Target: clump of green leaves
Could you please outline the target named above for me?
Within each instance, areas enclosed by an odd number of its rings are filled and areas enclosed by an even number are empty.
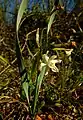
[[[37,60],[34,64],[33,62],[32,71],[31,69],[31,74],[28,73],[30,73],[29,71],[27,72],[24,62],[24,59],[22,54],[22,50],[21,48],[18,34],[21,22],[22,17],[25,10],[27,6],[27,0],[22,0],[22,2],[19,9],[17,18],[16,31],[17,35],[16,44],[16,51],[17,57],[19,68],[20,75],[21,77],[22,93],[23,97],[25,94],[28,102],[27,110],[29,107],[29,112],[32,118],[34,118],[34,116],[36,112],[36,108],[38,99],[39,93],[41,86],[43,78],[45,74],[46,66],[43,66],[41,71],[39,75],[38,76],[38,72],[37,74],[34,81],[35,81],[35,83],[33,82],[31,78],[32,78],[32,76],[34,69],[39,62],[40,59],[39,54],[40,56],[40,52],[39,49],[35,58],[33,55],[31,56],[34,57],[33,60],[33,61]],[[38,29],[36,35],[36,40],[38,47],[39,48],[40,48],[39,41],[39,34]],[[34,93],[32,103],[31,101],[31,97],[32,93],[31,90],[34,86]],[[30,51],[28,47],[27,49]],[[33,54],[30,52],[29,52],[29,53]],[[28,37],[27,38],[28,40]]]
[[[28,104],[27,109],[32,118],[34,118],[35,114],[36,114],[37,108],[38,97],[42,98],[39,95],[40,90],[43,95],[44,93],[45,103],[40,106],[44,106],[46,104],[50,104],[48,105],[49,107],[51,102],[53,106],[52,107],[56,106],[57,107],[62,107],[63,105],[67,105],[71,107],[74,103],[73,102],[72,94],[76,92],[76,89],[82,85],[82,81],[79,81],[83,78],[82,73],[78,74],[80,75],[75,74],[76,72],[74,68],[73,70],[73,64],[72,53],[74,53],[74,49],[72,48],[57,47],[53,47],[50,45],[55,44],[56,44],[56,40],[54,44],[51,40],[50,42],[50,36],[52,36],[52,33],[51,35],[48,33],[51,33],[51,27],[54,22],[54,19],[56,23],[56,16],[59,16],[58,11],[54,11],[54,8],[53,9],[54,12],[52,14],[49,20],[48,24],[48,28],[46,29],[46,28],[43,29],[41,35],[41,39],[40,37],[39,28],[30,32],[26,35],[26,39],[25,44],[27,48],[30,58],[26,59],[26,63],[30,61],[30,65],[28,64],[29,67],[28,68],[25,64],[25,61],[22,53],[23,49],[22,50],[19,38],[19,30],[22,23],[21,18],[22,20],[23,14],[26,8],[27,0],[22,0],[22,2],[18,12],[16,30],[17,37],[16,42],[16,51],[19,68],[20,76],[21,76],[22,96],[25,100],[27,97]],[[35,33],[35,41],[37,48],[37,49],[30,50],[29,46],[28,45],[29,40],[29,36],[33,34],[31,33]],[[44,50],[42,43],[43,43],[42,40],[44,39],[46,46],[45,52],[43,52]],[[43,39],[44,34],[44,30],[46,33],[46,30],[47,30],[46,36],[46,40],[44,37]],[[61,44],[61,42],[60,38],[58,35],[57,37]],[[45,80],[41,88],[41,85],[44,78]],[[49,50],[49,54],[45,53]],[[54,46],[59,46],[58,44]],[[51,56],[51,52],[52,50],[52,54]]]

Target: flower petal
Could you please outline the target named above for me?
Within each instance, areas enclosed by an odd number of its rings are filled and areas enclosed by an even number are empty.
[[[53,71],[54,72],[59,72],[59,70],[56,66],[50,69]]]
[[[61,60],[51,60],[48,62],[48,66],[51,68],[55,67],[56,62],[57,63],[61,63],[63,61]]]
[[[66,49],[65,53],[66,53],[67,56],[70,56],[73,50],[74,49]]]
[[[51,68],[54,68],[55,66],[55,60],[51,60],[48,62],[48,66]]]
[[[49,59],[50,58],[46,55],[48,54],[44,54],[42,58],[43,58],[44,62],[46,62],[47,63]]]

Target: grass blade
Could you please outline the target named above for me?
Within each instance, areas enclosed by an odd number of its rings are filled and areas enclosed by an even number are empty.
[[[22,18],[23,16],[23,14],[25,10],[26,9],[28,4],[28,0],[22,0],[18,13],[16,26],[16,31],[20,30],[19,29],[19,26]]]
[[[42,69],[42,70],[38,77],[36,81],[35,91],[34,100],[34,104],[32,110],[33,108],[33,116],[35,114],[37,102],[38,101],[38,97],[41,86],[43,78],[45,74],[46,68],[46,67],[45,65]]]
[[[56,14],[57,14],[57,11],[54,11],[50,17],[49,24],[48,22],[47,34],[48,35],[52,24]],[[53,7],[53,9],[54,9],[54,8]],[[53,11],[53,10],[52,9],[52,11]]]
[[[0,61],[4,63],[9,64],[8,60],[7,59],[0,55]]]

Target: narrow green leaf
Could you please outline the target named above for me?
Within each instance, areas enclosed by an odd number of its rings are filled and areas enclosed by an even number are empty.
[[[0,110],[0,120],[3,120],[3,114]]]
[[[63,6],[63,2],[64,1],[60,0],[59,1],[60,6]]]
[[[34,104],[32,110],[33,108],[33,116],[35,114],[37,102],[38,101],[38,97],[41,86],[43,78],[45,74],[46,68],[46,67],[45,65],[42,69],[42,70],[39,75],[36,81],[35,91],[34,100]]]
[[[0,60],[4,63],[9,64],[8,60],[2,56],[0,54]]]
[[[22,0],[18,13],[16,27],[16,32],[17,36],[16,41],[16,53],[18,64],[20,74],[21,78],[21,87],[22,87],[21,91],[21,95],[25,98],[26,95],[28,101],[29,109],[30,110],[29,95],[29,84],[28,75],[25,67],[23,58],[22,54],[22,50],[20,45],[20,41],[18,36],[18,32],[21,24],[21,20],[23,16],[23,14],[25,10],[26,9],[28,4],[28,0]]]
[[[20,44],[18,39],[16,39],[16,53],[18,64],[20,74],[21,78],[22,90],[23,90],[24,89],[24,92],[26,88],[25,89],[24,88],[24,85],[26,87],[26,83],[24,82],[27,82],[27,89],[28,87],[28,77],[26,69],[24,64],[23,57],[21,51]],[[27,96],[26,95],[28,102],[30,101],[28,100],[29,98],[27,93]],[[23,93],[22,91],[21,93]],[[27,90],[27,92],[28,92],[28,91]],[[24,96],[24,95],[23,94],[23,96]],[[26,94],[26,93],[25,93],[25,94]]]
[[[36,79],[37,75],[37,63],[36,65],[37,61],[36,56],[32,63],[31,72],[31,76],[30,76],[32,79],[33,75]]]
[[[54,52],[55,51],[61,50],[59,51],[64,50],[65,51],[67,49],[63,48],[53,48]]]
[[[16,41],[16,53],[18,64],[20,73],[22,73],[22,71],[26,68],[24,66],[23,59],[21,51],[20,44],[19,45],[17,38]]]
[[[28,102],[29,104],[29,96],[28,92],[29,86],[28,82],[24,82],[23,84],[23,88],[25,92]]]
[[[54,11],[50,17],[49,24],[48,22],[47,34],[48,35],[52,24],[56,14],[57,14],[57,11]]]
[[[28,0],[22,0],[18,13],[17,17],[16,30],[17,32],[19,30],[19,26],[22,18],[23,16],[23,14],[25,10],[26,9],[28,4]]]
[[[60,103],[56,103],[55,106],[60,107],[63,105]]]

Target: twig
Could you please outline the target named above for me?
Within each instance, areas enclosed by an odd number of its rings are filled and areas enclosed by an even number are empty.
[[[8,47],[10,46],[8,45],[3,41],[3,45],[7,47],[7,50],[8,48],[11,52],[15,53],[15,51]]]
[[[16,58],[11,62],[12,63],[8,65],[5,69],[0,72],[0,76],[1,75],[12,65],[16,62],[17,58]]]
[[[13,114],[14,110],[14,109],[3,119],[4,120],[8,120],[9,117]]]
[[[0,43],[4,41],[4,39],[3,37],[0,41]]]
[[[33,59],[34,56],[30,50],[28,44],[27,43],[29,35],[30,35],[38,30],[36,29],[30,32],[26,35],[26,39],[25,43],[27,47],[27,49],[29,53],[32,57]]]
[[[82,31],[83,33],[83,31],[79,24],[77,16],[76,18],[75,15],[74,16],[75,18],[74,18],[78,27],[81,33]]]
[[[30,32],[26,35],[26,39],[28,40],[28,36],[33,33],[37,31],[37,29],[34,30]]]

